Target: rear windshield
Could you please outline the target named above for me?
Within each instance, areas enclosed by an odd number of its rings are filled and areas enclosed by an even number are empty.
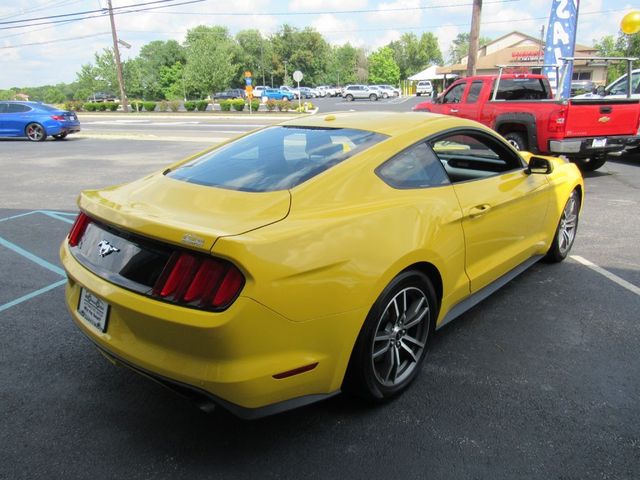
[[[368,131],[338,128],[320,128],[285,126],[277,126],[268,128],[246,136],[183,165],[168,173],[167,176],[189,182],[204,185],[244,191],[261,192],[284,190],[294,187],[386,138],[384,135]]]
[[[512,79],[500,79],[499,87],[496,100],[531,100],[546,99],[550,98],[549,91],[546,83],[541,79],[517,78]],[[490,97],[493,98],[493,91],[495,87],[495,82]]]

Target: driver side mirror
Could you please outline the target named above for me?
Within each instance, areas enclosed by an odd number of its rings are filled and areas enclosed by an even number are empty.
[[[550,174],[553,170],[552,163],[548,160],[540,157],[532,156],[529,160],[528,168],[526,173],[533,174]]]
[[[603,87],[602,85],[597,87],[596,92],[599,96],[606,96],[607,93],[604,86]]]

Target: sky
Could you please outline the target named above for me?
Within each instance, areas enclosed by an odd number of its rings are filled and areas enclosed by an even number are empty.
[[[308,26],[315,28],[332,44],[339,45],[347,43],[373,51],[410,31],[420,36],[425,31],[436,35],[445,59],[452,40],[460,33],[469,32],[473,0],[256,0],[241,2],[213,0],[190,0],[156,0],[154,4],[137,8],[164,7],[152,10],[116,15],[115,20],[119,37],[131,45],[130,49],[120,49],[123,59],[135,57],[142,46],[151,41],[174,39],[182,43],[189,29],[201,24],[226,26],[232,35],[243,29],[258,28],[265,36],[274,33],[284,23],[301,28]],[[30,26],[26,28],[10,28],[26,24],[20,20],[104,9],[108,0],[0,0],[0,89],[73,82],[82,64],[93,63],[94,53],[113,46],[108,15],[97,12],[92,19]],[[496,38],[515,30],[537,37],[548,21],[553,0],[484,0],[480,33],[482,37]],[[617,35],[622,17],[636,6],[625,0],[580,0],[577,41],[588,46],[606,35]],[[114,8],[150,2],[154,0],[112,0]],[[34,19],[30,24],[51,21]],[[62,16],[52,20],[63,21],[70,18]]]

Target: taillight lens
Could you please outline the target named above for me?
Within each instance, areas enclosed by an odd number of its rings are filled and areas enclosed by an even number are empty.
[[[245,284],[245,279],[242,273],[232,264],[224,260],[201,256],[183,252],[174,252],[165,266],[153,289],[153,296],[175,303],[206,309],[222,309],[228,307],[235,299]]]
[[[566,120],[567,108],[560,108],[562,109],[552,111],[549,117],[548,122],[548,131],[556,133],[564,133],[566,125]]]
[[[89,223],[91,223],[91,218],[84,213],[80,212],[75,221],[69,233],[68,238],[68,243],[70,247],[74,247],[78,245],[81,239],[84,234]]]
[[[66,118],[62,115],[53,115],[52,114],[51,119],[58,121],[64,121],[65,119]]]

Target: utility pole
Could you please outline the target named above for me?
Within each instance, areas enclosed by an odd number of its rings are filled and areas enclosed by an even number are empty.
[[[108,0],[108,5],[114,50],[120,94],[121,104],[124,112],[128,112],[128,107],[124,84],[123,73],[119,50],[118,41],[115,24],[113,12],[112,4],[111,0]]]
[[[467,68],[467,76],[472,76],[476,74],[476,64],[478,55],[480,22],[482,5],[482,0],[474,0],[473,3],[472,18],[469,42],[469,46]]]

